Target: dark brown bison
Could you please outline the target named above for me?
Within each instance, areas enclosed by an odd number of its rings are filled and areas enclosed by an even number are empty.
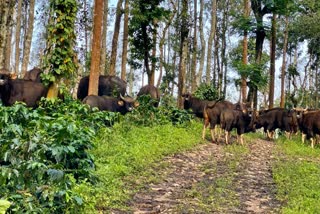
[[[204,123],[202,136],[203,140],[205,136],[206,127],[207,128],[210,123],[210,131],[213,143],[216,139],[213,132],[214,128],[215,130],[216,125],[220,124],[220,116],[222,112],[223,111],[227,109],[236,109],[238,108],[238,104],[234,104],[228,101],[220,101],[218,100],[205,105],[203,109],[203,113]]]
[[[230,138],[230,133],[233,128],[237,129],[237,139],[239,144],[243,145],[243,134],[248,132],[255,131],[254,122],[254,116],[249,115],[248,112],[243,112],[242,110],[238,109],[227,109],[223,110],[220,116],[220,121],[221,129],[225,130],[225,140],[226,144],[229,144]]]
[[[290,110],[281,108],[272,108],[274,109],[267,110],[263,112],[260,112],[255,122],[255,126],[257,129],[262,128],[264,128],[264,130],[267,134],[268,138],[273,138],[273,134],[274,132],[277,128],[281,130],[286,132],[286,133],[289,138],[291,133],[296,133],[298,129],[298,121],[296,113],[294,110]]]
[[[194,97],[189,93],[186,93],[182,94],[182,96],[184,98],[183,102],[185,111],[186,110],[191,109],[193,113],[194,113],[196,117],[203,118],[203,112],[205,105],[210,103],[214,103],[214,102],[206,100],[202,100],[198,98]]]
[[[27,72],[26,73],[24,77],[23,78],[24,80],[28,80],[36,82],[39,82],[40,84],[41,80],[41,76],[40,76],[43,72],[40,68],[34,67],[34,68]]]
[[[29,107],[35,107],[38,105],[38,101],[42,98],[40,97],[46,97],[47,92],[47,88],[41,83],[20,79],[12,79],[11,75],[7,73],[0,73],[0,94],[3,105],[8,106],[9,106],[13,105],[16,101],[27,103],[25,104]]]
[[[126,94],[126,89],[127,83],[123,80],[118,77],[114,76],[106,75],[101,75],[99,76],[98,95],[100,96],[105,95],[107,96],[120,97],[121,94],[124,95]],[[82,100],[88,95],[89,81],[89,76],[84,76],[80,81],[78,86],[77,97],[78,99]]]
[[[312,111],[309,111],[302,113],[301,117],[298,120],[300,130],[302,134],[302,140],[304,143],[305,139],[305,138],[310,139],[311,143],[311,147],[314,148],[314,143],[315,145],[317,135],[320,135],[320,110],[316,110]]]
[[[155,106],[156,108],[159,104],[160,98],[160,92],[158,88],[152,85],[146,85],[142,87],[139,91],[137,95],[137,97],[139,97],[143,95],[150,95],[151,99],[153,99],[157,102],[155,102]]]
[[[95,107],[102,111],[104,110],[106,111],[119,112],[124,115],[125,114],[131,111],[140,104],[132,98],[130,97],[123,97],[121,94],[119,98],[104,96],[90,95],[86,97],[85,97],[82,102],[88,105],[93,108]]]

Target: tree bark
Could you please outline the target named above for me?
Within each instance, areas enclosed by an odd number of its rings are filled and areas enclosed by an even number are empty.
[[[246,30],[244,30],[243,43],[242,61],[242,63],[245,65],[249,64],[248,63],[248,31]],[[245,76],[243,74],[241,77],[241,95],[242,103],[246,103],[247,91],[247,80]],[[249,17],[249,11],[250,9],[249,4],[249,0],[244,0],[244,15],[246,19]]]
[[[216,16],[217,0],[212,0],[211,11],[211,27],[210,34],[208,40],[207,58],[206,76],[206,83],[209,84],[211,79],[210,77],[212,62],[212,49],[213,41],[215,37],[216,21]]]
[[[284,108],[285,104],[285,82],[286,64],[286,59],[287,53],[286,55],[288,43],[289,21],[289,19],[288,14],[285,18],[285,25],[284,40],[283,49],[282,58],[281,75],[281,89],[280,106],[282,108]]]
[[[182,95],[185,91],[186,70],[186,66],[187,62],[186,61],[187,57],[188,45],[188,40],[187,38],[189,33],[188,22],[188,0],[182,0],[181,25],[180,42],[180,53],[179,51],[180,57],[179,67],[178,88],[178,107],[181,108],[183,107],[182,99]]]
[[[270,109],[273,108],[274,104],[274,96],[275,78],[275,67],[276,49],[276,20],[277,16],[275,12],[274,11],[272,19],[271,34],[271,39],[270,58],[270,73],[269,92],[269,104],[268,108]]]
[[[27,71],[30,57],[31,45],[33,33],[34,23],[34,16],[35,4],[35,0],[30,0],[29,11],[29,17],[28,21],[27,32],[25,36],[24,46],[23,50],[24,50],[23,56],[22,67],[21,71],[23,77]]]
[[[197,0],[194,0],[194,20],[193,43],[192,54],[191,71],[191,91],[192,93],[195,92],[197,85],[196,71],[197,65],[197,49],[198,51],[197,44],[197,30],[198,32],[197,25],[197,19],[198,21],[197,14]]]
[[[101,51],[100,68],[100,74],[105,74],[106,72],[106,66],[107,48],[107,43],[106,45],[107,40],[107,36],[108,20],[108,0],[104,0],[103,22],[102,39]]]
[[[123,34],[123,41],[122,54],[121,71],[121,79],[126,80],[126,67],[127,63],[128,47],[128,40],[129,24],[128,26],[129,20],[129,0],[125,0],[125,10],[124,17]]]
[[[197,76],[197,85],[199,85],[201,83],[203,74],[204,65],[206,49],[205,41],[204,37],[203,22],[203,18],[204,4],[204,0],[200,0],[200,7],[199,24],[199,30],[201,46],[200,57],[199,68]]]
[[[172,7],[173,5],[173,10],[169,19],[164,28],[162,32],[162,36],[159,42],[159,50],[160,54],[159,61],[159,75],[156,87],[159,88],[162,79],[163,69],[163,62],[165,61],[164,52],[164,46],[165,40],[167,33],[168,30],[173,20],[173,19],[177,12],[176,6],[173,1],[171,1]],[[169,47],[168,48],[169,50]]]
[[[5,53],[6,49],[7,35],[7,31],[9,30],[8,25],[10,18],[10,13],[9,15],[10,7],[10,1],[8,0],[0,0],[0,30],[0,69],[5,67],[5,59],[6,55]],[[10,68],[5,68],[8,69]]]
[[[98,93],[99,68],[100,62],[100,50],[101,46],[102,26],[104,0],[95,0],[94,13],[94,26],[93,31],[92,52],[92,56],[90,69],[89,84],[88,95],[97,95]]]
[[[19,0],[18,3],[17,7],[16,24],[15,41],[15,72],[18,73],[19,73],[20,61],[20,42],[21,26],[22,8],[22,0]]]
[[[118,41],[120,28],[121,17],[123,13],[121,8],[123,0],[118,0],[116,11],[116,18],[114,28],[114,32],[112,42],[112,47],[110,61],[110,66],[109,75],[114,75],[116,74],[115,70],[117,54],[118,45]]]

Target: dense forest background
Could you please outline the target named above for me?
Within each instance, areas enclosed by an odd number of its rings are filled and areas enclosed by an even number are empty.
[[[43,78],[47,81],[66,85],[69,92],[74,93],[80,77],[90,73],[116,75],[129,82],[128,93],[134,95],[142,85],[152,84],[160,88],[164,94],[177,98],[177,104],[181,107],[181,94],[187,92],[195,92],[201,88],[210,87],[218,97],[225,97],[234,101],[241,100],[260,107],[271,107],[275,106],[288,107],[299,106],[317,108],[319,104],[319,78],[320,2],[316,0],[183,0],[176,1],[162,0],[108,0],[52,0],[48,1],[36,0],[1,0],[0,5],[0,68],[4,67],[22,77],[28,70],[36,66],[44,69],[46,74]]]

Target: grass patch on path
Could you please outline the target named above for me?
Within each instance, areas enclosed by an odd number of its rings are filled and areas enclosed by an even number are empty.
[[[277,146],[275,152],[275,161],[273,164],[273,176],[278,190],[277,197],[283,204],[281,209],[281,213],[320,213],[320,207],[320,152],[319,148],[312,149],[309,144],[302,144],[299,137],[295,137],[292,141],[282,137],[277,140]]]

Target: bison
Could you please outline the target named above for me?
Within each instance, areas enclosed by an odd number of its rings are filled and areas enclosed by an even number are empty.
[[[132,98],[130,97],[124,97],[120,94],[120,98],[118,98],[107,96],[90,95],[86,97],[85,97],[82,102],[88,105],[92,108],[96,107],[97,108],[102,111],[120,112],[123,116],[127,113],[132,111],[133,109],[139,105],[139,103]]]
[[[230,138],[230,133],[233,128],[237,128],[237,139],[239,144],[243,145],[243,134],[248,132],[255,131],[254,122],[254,112],[252,116],[251,116],[246,112],[244,112],[239,109],[227,109],[223,110],[220,116],[220,124],[222,129],[225,130],[225,138],[226,144],[229,144]]]
[[[9,106],[13,105],[16,101],[27,103],[25,104],[29,107],[35,107],[38,105],[38,101],[42,98],[40,97],[45,97],[47,93],[47,88],[41,83],[20,79],[12,79],[11,75],[7,73],[1,73],[0,76],[0,94],[3,105],[8,106]]]
[[[98,95],[100,96],[104,95],[109,96],[120,97],[120,94],[124,95],[126,92],[127,83],[123,80],[118,77],[114,76],[106,75],[101,75],[99,76]],[[89,76],[84,76],[80,81],[78,87],[77,93],[77,97],[79,100],[83,100],[88,94],[89,82]]]
[[[261,113],[260,114],[255,122],[255,126],[257,129],[262,128],[264,128],[265,133],[266,132],[269,139],[273,138],[272,133],[278,128],[281,130],[286,132],[288,136],[293,133],[296,133],[298,129],[298,121],[296,113],[294,110],[290,110],[281,108],[274,108]]]
[[[202,100],[198,98],[194,97],[189,93],[184,93],[186,94],[182,94],[182,96],[184,99],[184,109],[186,110],[191,109],[193,113],[194,113],[196,117],[203,118],[203,111],[205,106],[210,103],[214,103],[214,102],[206,100]]]
[[[219,100],[212,103],[206,104],[203,109],[204,126],[203,127],[202,137],[204,140],[205,136],[205,132],[208,125],[210,124],[210,131],[213,143],[215,140],[215,139],[213,131],[214,130],[216,125],[219,124],[220,124],[220,115],[224,109],[237,109],[238,105],[239,104],[234,104],[228,101],[219,101]]]
[[[28,80],[36,82],[39,82],[40,84],[41,80],[41,75],[43,72],[40,68],[34,67],[34,68],[27,72],[26,73],[24,77],[23,78],[24,80]]]
[[[302,134],[302,139],[303,143],[305,141],[305,137],[311,141],[311,147],[314,148],[314,143],[316,140],[317,135],[319,135],[320,133],[320,111],[318,110],[314,111],[310,111],[302,113],[301,117],[298,120],[300,130]]]
[[[137,95],[137,97],[139,97],[143,95],[148,95],[152,98],[151,99],[155,100],[155,106],[156,108],[159,104],[160,98],[160,92],[158,88],[152,85],[146,85],[142,87],[139,91]]]

